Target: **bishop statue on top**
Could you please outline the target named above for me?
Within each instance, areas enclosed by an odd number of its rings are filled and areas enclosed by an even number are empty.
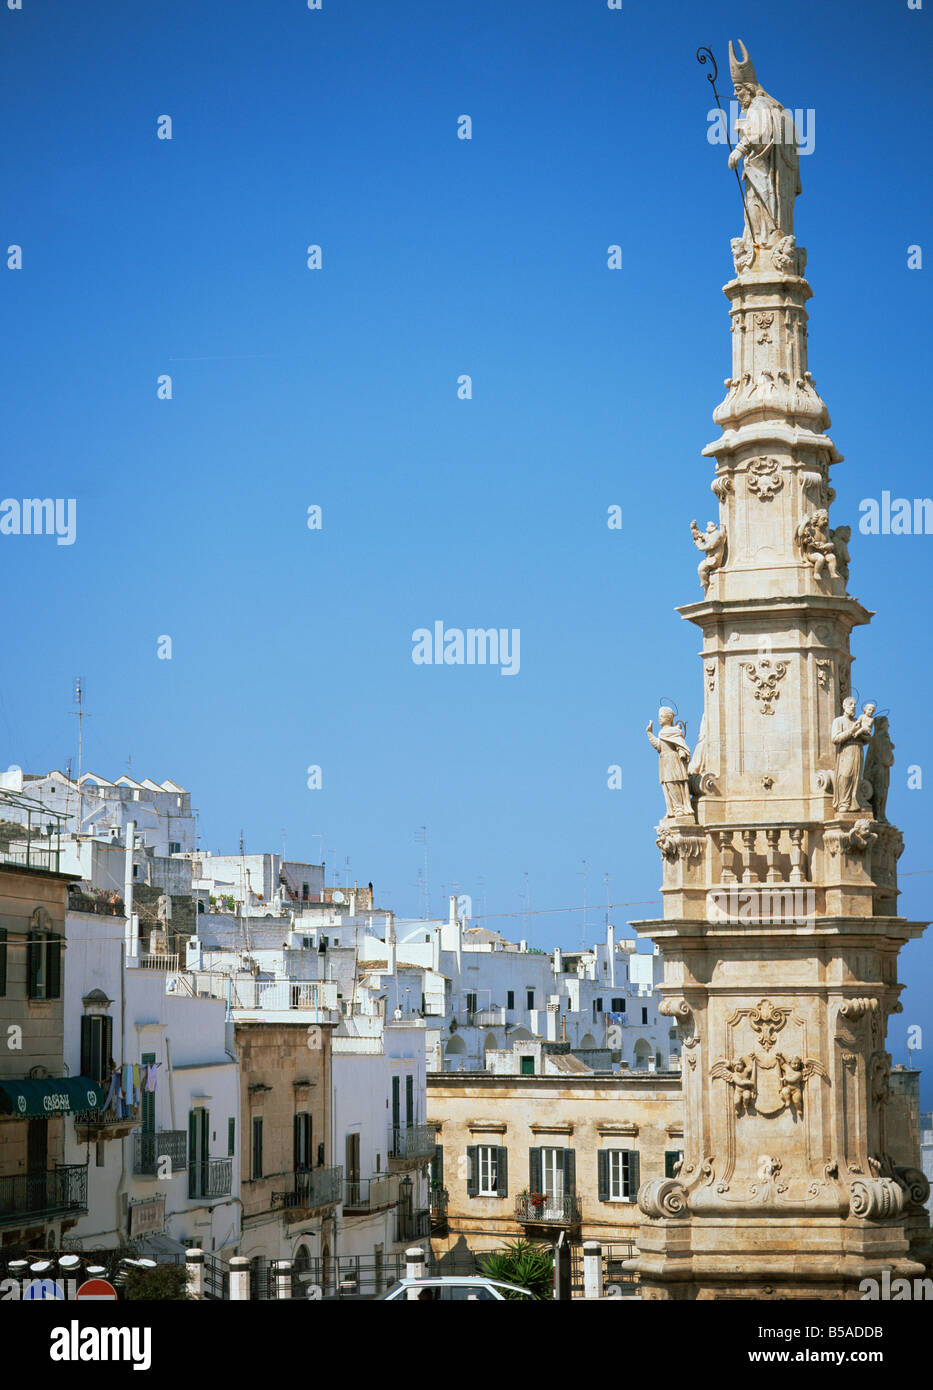
[[[747,246],[774,247],[793,236],[794,199],[801,193],[797,140],[792,111],[787,110],[758,83],[753,65],[743,41],[738,40],[743,58],[737,59],[731,40],[729,45],[730,71],[737,100],[744,115],[736,122],[740,142],[729,155],[729,167],[733,169],[744,159],[744,177],[747,224],[743,240]],[[788,251],[795,244],[785,243]]]

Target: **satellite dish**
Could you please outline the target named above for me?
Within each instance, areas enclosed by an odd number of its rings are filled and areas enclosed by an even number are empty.
[[[345,894],[340,890],[335,890],[332,895],[332,901],[341,905],[345,900]]]

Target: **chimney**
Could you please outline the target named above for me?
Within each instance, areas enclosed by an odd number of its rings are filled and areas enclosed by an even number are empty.
[[[557,947],[554,951],[553,960],[553,972],[555,976],[559,976],[563,970],[563,961],[561,948]]]
[[[455,895],[451,895],[449,898],[449,916],[448,920],[450,926],[454,926],[457,922],[457,899]]]
[[[355,889],[349,894],[349,914],[351,917],[355,917],[357,912],[357,893]]]
[[[616,982],[615,973],[615,934],[614,925],[610,923],[607,926],[607,948],[609,967],[609,982],[610,986],[615,987]]]

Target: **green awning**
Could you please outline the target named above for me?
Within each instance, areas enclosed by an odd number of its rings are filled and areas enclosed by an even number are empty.
[[[0,1114],[14,1118],[51,1118],[58,1114],[72,1113],[99,1109],[104,1103],[105,1093],[98,1084],[86,1076],[42,1079],[0,1079]]]

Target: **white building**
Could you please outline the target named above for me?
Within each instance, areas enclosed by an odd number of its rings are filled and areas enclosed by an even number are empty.
[[[195,849],[195,821],[191,811],[190,794],[173,780],[158,783],[148,778],[138,781],[125,775],[112,782],[92,772],[83,773],[80,779],[72,779],[57,770],[44,774],[28,774],[15,767],[0,775],[0,788],[25,794],[65,818],[63,830],[76,834],[122,839],[128,822],[135,822],[139,843],[162,857]]]

